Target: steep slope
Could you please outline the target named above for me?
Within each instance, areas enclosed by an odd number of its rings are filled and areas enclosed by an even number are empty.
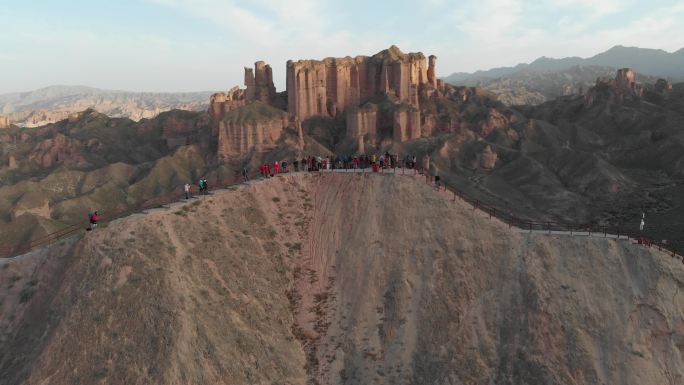
[[[684,265],[660,253],[622,241],[525,234],[488,218],[413,178],[387,175],[300,174],[281,176],[189,203],[126,218],[77,240],[21,257],[0,269],[2,292],[0,361],[1,383],[143,383],[440,384],[444,383],[519,384],[679,383],[684,373],[684,298],[679,294],[684,283]]]
[[[121,118],[112,118],[88,109],[70,119],[38,128],[13,127],[0,132],[0,198],[0,247],[10,247],[84,219],[88,212],[99,209],[105,212],[123,209],[149,200],[179,188],[183,184],[194,180],[204,173],[216,150],[211,147],[211,132],[206,114],[202,113],[176,110],[164,113],[153,119],[136,122]],[[36,226],[25,225],[36,221]]]

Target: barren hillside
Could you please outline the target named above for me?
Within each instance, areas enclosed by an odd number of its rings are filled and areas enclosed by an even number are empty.
[[[413,178],[387,175],[294,174],[254,183],[184,204],[118,220],[77,239],[26,255],[3,265],[0,274],[0,384],[306,384],[681,384],[684,372],[684,299],[679,295],[684,282],[684,265],[662,254],[622,240],[524,234],[444,196]]]

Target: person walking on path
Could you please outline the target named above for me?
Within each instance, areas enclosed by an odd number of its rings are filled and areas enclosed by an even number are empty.
[[[184,186],[185,199],[187,200],[190,199],[190,184],[186,183]]]
[[[280,165],[279,165],[278,161],[275,161],[273,164],[274,175],[277,175],[279,172]]]
[[[89,230],[91,230],[97,227],[99,216],[97,211],[92,212],[94,213],[89,214],[89,223],[90,225]]]
[[[203,178],[200,178],[198,185],[201,196],[202,195],[206,194],[206,190],[207,186],[206,184],[206,180],[202,177]]]
[[[243,167],[242,172],[243,182],[247,182],[249,180],[248,175],[247,169]]]

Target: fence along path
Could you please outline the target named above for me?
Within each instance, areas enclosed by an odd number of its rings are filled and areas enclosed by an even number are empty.
[[[666,252],[673,258],[677,258],[684,263],[684,256],[676,252],[672,246],[651,240],[644,237],[638,232],[626,230],[624,226],[605,226],[594,224],[575,224],[547,221],[536,221],[526,220],[508,212],[489,205],[484,204],[477,199],[471,198],[455,187],[440,182],[435,188],[443,194],[446,199],[461,200],[490,218],[495,218],[513,228],[532,233],[555,235],[584,236],[598,236],[608,238],[628,240],[649,247],[653,247]],[[84,221],[66,226],[54,232],[13,247],[11,246],[0,247],[0,259],[24,254],[30,251],[82,233],[89,224],[85,219]],[[182,187],[169,193],[132,207],[102,213],[100,222],[107,222],[149,209],[158,208],[171,203],[177,202],[183,198],[184,194]],[[379,170],[376,174],[387,175],[400,175],[423,179],[428,184],[435,184],[434,177],[415,168],[388,168]],[[336,172],[353,174],[364,173],[373,173],[369,167],[359,169],[342,169],[314,171],[312,172]],[[217,185],[228,187],[244,184],[242,182],[230,184],[225,181],[217,181]],[[191,186],[191,195],[198,194],[197,186]],[[250,174],[250,182],[256,180],[257,174]]]

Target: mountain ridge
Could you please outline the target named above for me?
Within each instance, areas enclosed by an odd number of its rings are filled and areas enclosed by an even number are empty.
[[[82,85],[53,85],[29,91],[8,93],[0,95],[0,114],[7,115],[12,123],[20,126],[35,127],[55,122],[66,118],[71,114],[90,108],[113,117],[125,117],[136,121],[145,118],[151,118],[162,112],[174,109],[183,109],[196,111],[206,109],[211,91],[185,92],[145,92],[103,89]]]
[[[551,58],[544,56],[538,58],[529,63],[520,63],[513,66],[496,67],[486,70],[480,70],[473,72],[457,72],[442,78],[447,82],[458,85],[466,79],[483,78],[494,78],[509,75],[518,71],[532,68],[539,71],[545,71],[554,70],[566,69],[578,64],[606,66],[615,68],[630,67],[637,71],[647,75],[665,77],[676,79],[684,79],[684,48],[670,53],[661,49],[640,48],[617,45],[605,51],[584,59],[576,56],[561,58]],[[649,66],[634,59],[646,55],[654,55],[662,59],[677,59],[669,65]],[[628,55],[626,58],[620,55]],[[652,60],[652,56],[647,59]]]

